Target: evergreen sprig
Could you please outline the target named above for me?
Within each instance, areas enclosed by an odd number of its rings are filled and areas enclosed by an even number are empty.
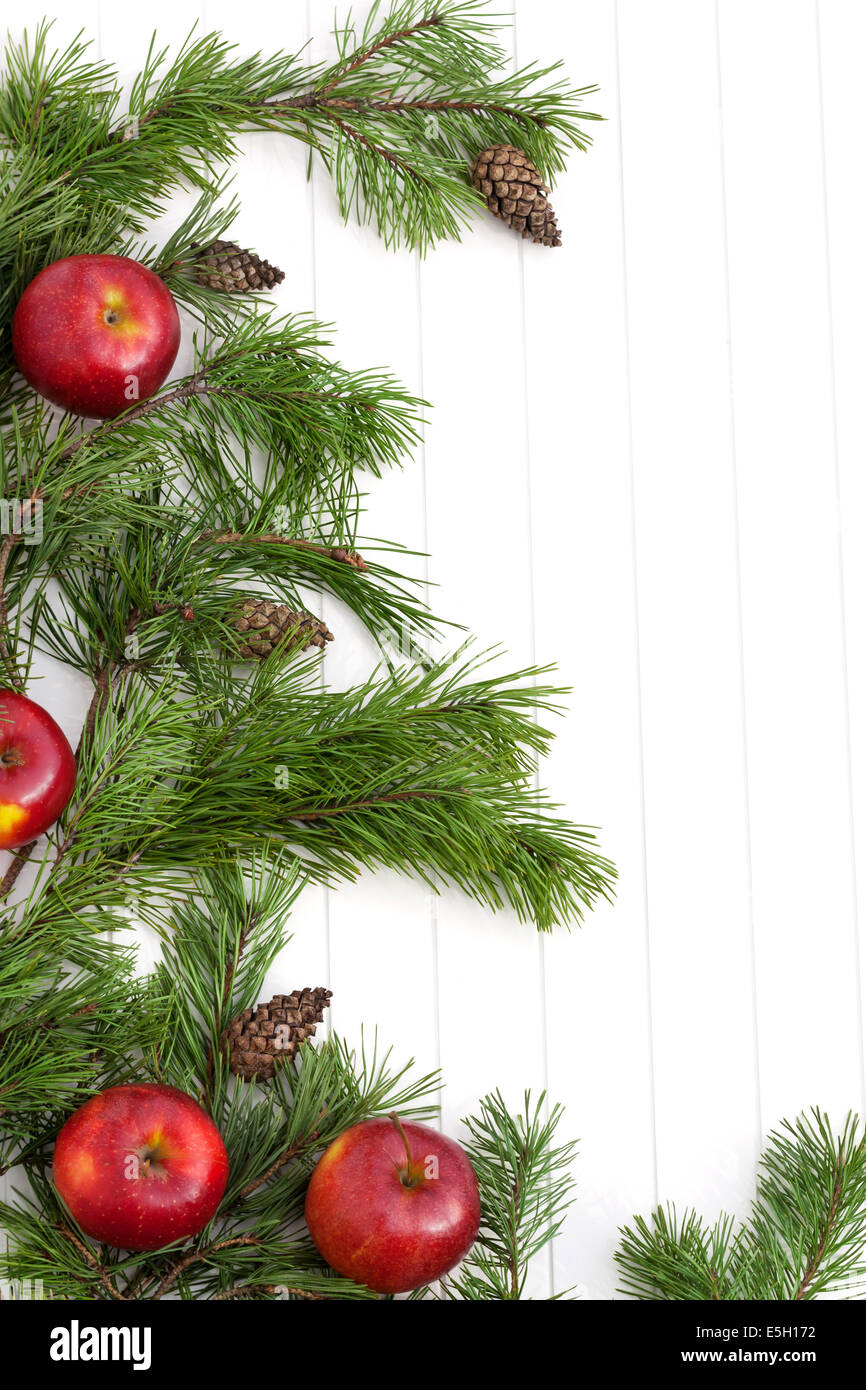
[[[402,547],[362,535],[365,478],[399,465],[418,439],[425,407],[383,370],[348,371],[331,357],[328,329],[300,311],[279,319],[264,300],[222,297],[193,276],[194,249],[228,232],[237,207],[227,195],[227,168],[243,130],[282,129],[318,153],[332,173],[342,211],[373,223],[387,242],[422,247],[459,230],[480,203],[466,172],[477,146],[517,139],[547,177],[561,168],[567,146],[586,147],[578,101],[553,68],[511,72],[477,3],[404,3],[373,7],[366,26],[337,28],[335,61],[311,66],[302,55],[240,57],[218,35],[191,36],[174,57],[153,44],[125,105],[116,73],[80,40],[54,53],[48,24],[9,49],[0,91],[0,660],[3,686],[32,691],[36,653],[47,654],[90,678],[93,693],[80,736],[75,797],[50,833],[13,854],[0,884],[0,1171],[21,1162],[30,1188],[0,1210],[10,1245],[2,1270],[65,1298],[369,1298],[323,1266],[302,1225],[303,1195],[313,1162],[328,1140],[369,1114],[430,1112],[439,1083],[333,1037],[302,1050],[267,1088],[240,1082],[229,1071],[222,1036],[232,1016],[254,1004],[264,976],[285,943],[295,897],[309,882],[333,883],[379,864],[462,890],[492,909],[508,905],[543,930],[572,923],[612,891],[615,874],[588,829],[569,824],[535,787],[535,764],[551,743],[546,721],[561,694],[543,668],[493,675],[482,657],[439,654],[445,622],[429,611]],[[65,1213],[49,1180],[53,1138],[73,1108],[105,1086],[132,1078],[170,1082],[201,1098],[230,1150],[231,1184],[211,1228],[180,1248],[139,1256],[95,1247]],[[132,254],[160,274],[196,323],[192,370],[116,418],[93,426],[49,408],[16,377],[9,343],[13,309],[30,278],[51,261],[81,251]],[[469,1127],[482,1185],[486,1232],[474,1263],[449,1286],[448,1297],[521,1297],[527,1263],[555,1231],[567,1201],[566,1160],[539,1108],[512,1122],[493,1096]],[[271,598],[298,612],[326,599],[338,642],[345,615],[361,621],[384,655],[378,667],[348,690],[331,686],[325,663],[285,646],[257,666],[238,663],[237,610],[244,597]],[[185,186],[200,190],[194,209],[162,247],[147,242],[148,222]],[[140,979],[130,924],[154,930],[163,949],[155,971]]]
[[[482,1099],[477,1113],[463,1121],[469,1136],[467,1149],[479,1181],[482,1206],[482,1229],[477,1243],[456,1274],[442,1281],[440,1297],[447,1300],[514,1301],[523,1299],[531,1263],[548,1246],[558,1232],[571,1203],[574,1184],[571,1169],[576,1150],[576,1142],[556,1143],[557,1131],[563,1112],[559,1105],[553,1105],[545,1117],[547,1098],[543,1091],[535,1101],[527,1091],[522,1111],[513,1115],[498,1090]],[[552,1295],[557,1300],[570,1297],[568,1291]]]
[[[828,1116],[816,1108],[784,1124],[770,1135],[760,1161],[756,1194],[749,1217],[740,1224],[724,1213],[711,1225],[691,1208],[679,1216],[674,1206],[659,1207],[648,1220],[637,1216],[632,1226],[624,1228],[616,1256],[624,1292],[643,1300],[710,1301],[743,1300],[802,1301],[825,1295],[854,1296],[866,1277],[866,1133],[857,1115],[849,1114],[840,1132],[835,1131]]]
[[[113,1027],[121,1053],[96,1064],[90,1083],[96,1088],[127,1076],[176,1085],[199,1098],[218,1125],[230,1155],[230,1180],[217,1217],[200,1236],[159,1251],[133,1254],[95,1245],[75,1224],[50,1182],[51,1145],[65,1112],[57,1111],[33,1138],[24,1165],[32,1194],[0,1206],[0,1219],[11,1237],[11,1251],[0,1259],[0,1273],[26,1286],[40,1284],[48,1297],[132,1301],[170,1297],[206,1299],[369,1299],[375,1295],[324,1268],[302,1221],[305,1192],[311,1169],[325,1145],[358,1120],[394,1111],[424,1120],[434,1112],[438,1075],[414,1076],[409,1066],[395,1069],[375,1045],[353,1049],[334,1036],[315,1047],[307,1043],[264,1089],[234,1078],[228,1066],[223,1033],[232,1016],[256,1003],[266,970],[286,939],[286,916],[302,882],[302,868],[292,859],[263,852],[245,865],[227,859],[196,875],[193,891],[178,899],[163,923],[164,954],[147,991],[150,1031]],[[512,1118],[498,1093],[482,1100],[478,1116],[467,1121],[469,1154],[479,1176],[483,1231],[469,1261],[441,1292],[446,1299],[519,1299],[524,1291],[528,1263],[556,1233],[570,1201],[568,1170],[575,1146],[554,1144],[559,1108],[543,1119],[544,1095],[534,1105],[527,1094],[522,1114]]]
[[[34,176],[45,192],[56,182],[62,231],[84,241],[113,227],[117,236],[141,230],[169,193],[187,183],[208,190],[237,153],[237,136],[245,130],[282,130],[319,156],[333,178],[341,213],[372,224],[388,244],[427,248],[443,237],[457,236],[481,204],[467,177],[468,164],[486,145],[518,143],[548,180],[563,169],[568,148],[586,149],[591,141],[583,123],[600,119],[581,105],[595,88],[571,89],[558,65],[528,65],[514,72],[498,40],[501,25],[491,20],[478,0],[396,0],[389,5],[375,3],[360,29],[351,18],[335,28],[336,60],[312,65],[305,54],[242,57],[216,34],[191,34],[175,56],[153,42],[123,110],[121,87],[110,64],[93,60],[80,36],[62,52],[51,51],[49,25],[8,51],[8,74],[0,102],[0,140],[12,159],[35,163]],[[33,273],[35,246],[15,258],[21,274]],[[128,210],[119,220],[113,206]]]

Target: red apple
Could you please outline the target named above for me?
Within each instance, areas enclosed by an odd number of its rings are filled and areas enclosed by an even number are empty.
[[[10,690],[0,690],[0,849],[15,849],[34,839],[54,823],[69,802],[75,785],[76,765],[72,750],[62,730],[45,709],[20,693]]]
[[[61,259],[44,268],[29,284],[15,309],[12,338],[13,352],[20,371],[34,389],[54,404],[83,417],[113,418],[156,391],[167,377],[176,357],[180,340],[180,323],[174,299],[162,279],[146,267],[124,256],[84,254]]]
[[[130,1250],[152,1250],[198,1233],[214,1216],[226,1186],[229,1169],[227,1154],[219,1130],[203,1109],[187,1094],[167,1085],[130,1084],[110,1088],[90,1099],[68,1119],[57,1137],[53,1161],[54,1181],[58,1192],[82,1230],[99,1242]]]
[[[481,1214],[477,1178],[467,1155],[457,1143],[429,1127],[392,1117],[370,1120],[348,1129],[325,1150],[314,1171],[307,1191],[305,1213],[310,1234],[324,1260],[339,1273],[380,1293],[402,1293],[439,1279],[468,1253],[477,1236]]]

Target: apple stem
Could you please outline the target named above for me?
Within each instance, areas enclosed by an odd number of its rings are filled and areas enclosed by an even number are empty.
[[[407,1158],[406,1166],[402,1169],[396,1165],[402,1185],[407,1188],[414,1188],[421,1182],[417,1170],[413,1172],[414,1161],[410,1144],[402,1122],[396,1112],[390,1112],[389,1118],[398,1131],[405,1147]]]
[[[389,1118],[398,1130],[405,1148],[409,1167],[411,1168],[413,1157],[409,1141],[402,1123],[396,1112],[390,1112]]]

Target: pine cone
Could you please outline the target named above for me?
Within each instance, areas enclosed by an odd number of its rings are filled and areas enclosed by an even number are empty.
[[[294,633],[284,650],[305,650],[311,646],[321,648],[334,639],[326,624],[308,613],[291,610],[287,605],[275,603],[266,599],[249,598],[242,602],[231,618],[232,625],[243,640],[239,649],[241,660],[266,659],[289,633]]]
[[[248,1009],[231,1021],[223,1035],[223,1047],[227,1050],[231,1072],[247,1081],[267,1081],[273,1078],[278,1067],[295,1056],[299,1045],[316,1034],[316,1024],[321,1022],[332,995],[331,991],[321,987],[313,989],[306,988],[288,995],[276,995],[267,1003],[259,1003],[255,1010]]]
[[[524,153],[509,144],[483,150],[477,157],[472,168],[472,183],[485,199],[489,210],[526,238],[547,246],[561,246],[561,240],[554,213],[547,197],[549,191],[538,172]]]
[[[200,283],[214,290],[230,293],[240,293],[270,289],[284,280],[284,272],[251,252],[242,249],[232,242],[216,239],[205,248],[194,247],[193,273]]]

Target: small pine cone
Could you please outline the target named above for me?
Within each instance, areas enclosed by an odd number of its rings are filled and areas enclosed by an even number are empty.
[[[299,1046],[316,1033],[316,1024],[321,1022],[333,994],[330,990],[318,987],[314,989],[306,988],[288,995],[275,995],[269,1002],[258,1004],[254,1010],[248,1009],[232,1020],[223,1034],[222,1042],[228,1056],[231,1072],[247,1081],[267,1081],[273,1078],[278,1067],[295,1056]]]
[[[312,646],[321,648],[334,639],[326,624],[308,613],[291,610],[287,605],[275,603],[266,599],[249,598],[243,601],[232,615],[231,622],[242,640],[238,652],[242,660],[264,660],[282,643],[289,634],[293,634],[283,650],[305,650]]]
[[[232,242],[216,239],[205,248],[194,247],[193,273],[200,283],[214,290],[230,293],[243,293],[253,291],[268,290],[285,280],[284,272],[251,252],[242,249]]]
[[[554,213],[547,196],[549,191],[538,172],[524,153],[509,144],[483,150],[477,157],[472,168],[472,183],[484,198],[490,211],[523,236],[546,246],[561,246],[561,240]]]

